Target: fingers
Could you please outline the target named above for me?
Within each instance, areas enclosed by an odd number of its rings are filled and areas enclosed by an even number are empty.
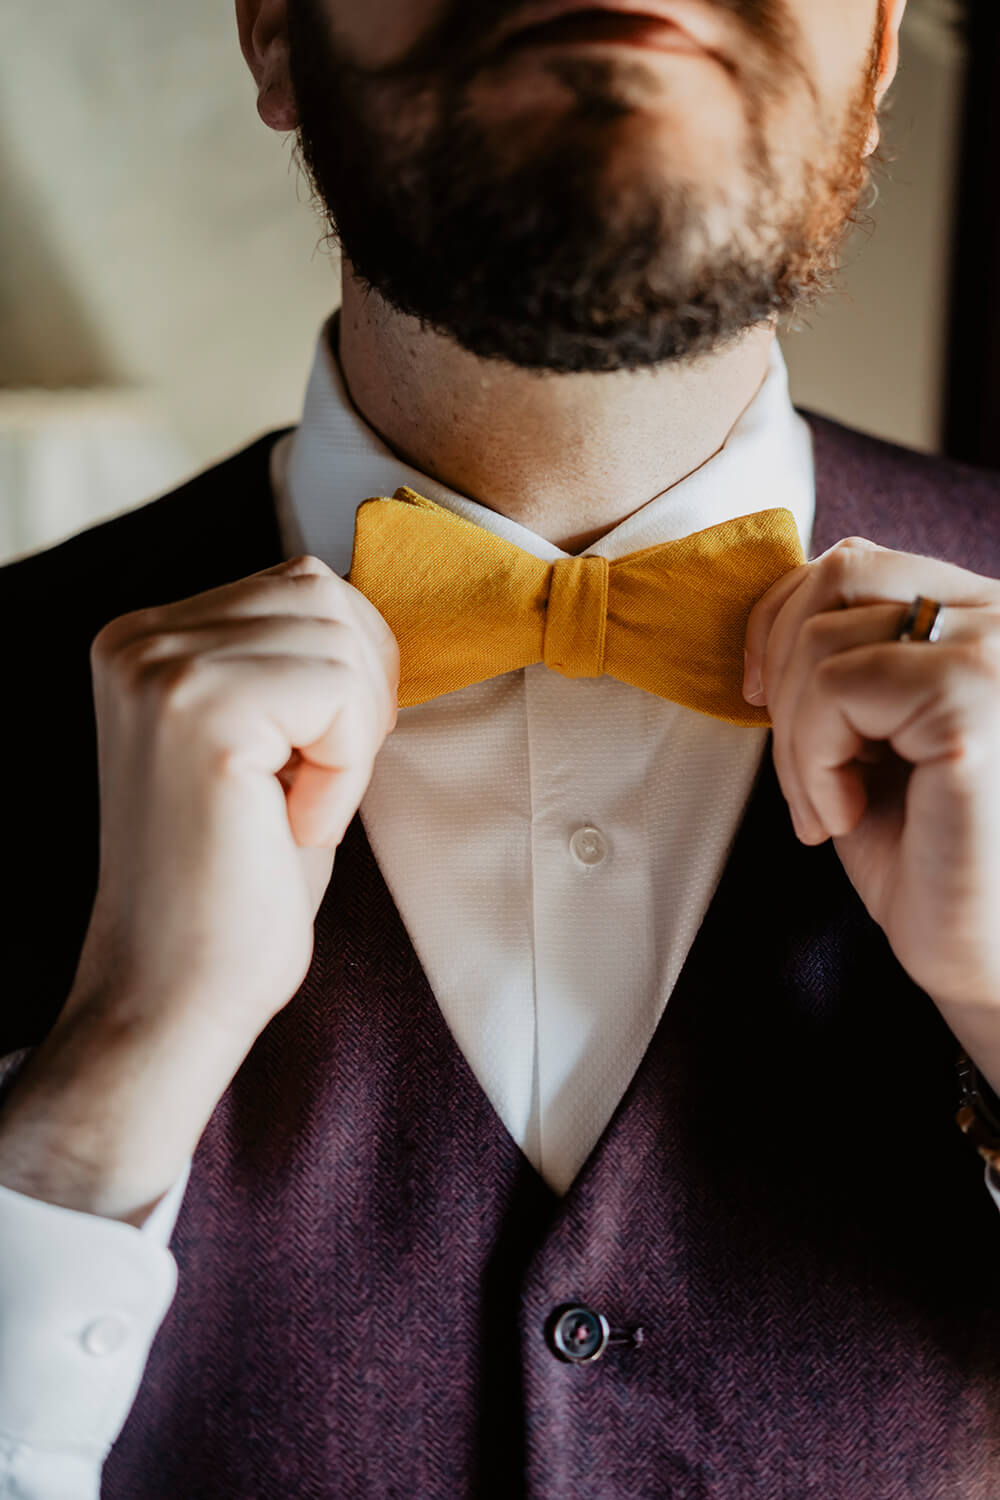
[[[857,764],[868,741],[884,742],[899,759],[914,767],[949,761],[972,767],[996,757],[1000,716],[1000,665],[990,667],[990,654],[967,642],[923,648],[882,640],[831,651],[806,674],[793,711],[784,715],[779,749],[776,734],[774,762],[800,838],[809,843],[851,832],[866,811],[865,780]]]
[[[975,643],[1000,626],[1000,583],[941,560],[888,550],[865,538],[849,536],[817,559],[784,575],[755,605],[747,624],[745,688],[759,680],[762,691],[750,701],[766,703],[772,721],[775,766],[800,836],[813,843],[855,824],[864,811],[864,782],[854,762],[865,757],[865,741],[884,738],[864,726],[871,721],[839,717],[834,732],[828,712],[821,715],[822,727],[818,727],[817,684],[826,683],[828,692],[840,669],[828,665],[830,659],[870,645],[885,644],[905,652],[895,638],[907,606],[918,592],[946,603],[937,650],[942,642]],[[893,733],[897,732],[906,706],[896,704],[891,682],[878,677],[872,687],[876,700],[884,689]],[[899,665],[895,653],[880,662]],[[918,670],[927,663],[921,652],[916,658]],[[825,732],[834,737],[824,745]],[[804,738],[813,748],[803,750]]]
[[[218,660],[271,656],[314,658],[348,665],[358,678],[358,691],[374,690],[380,705],[379,720],[384,736],[395,726],[397,710],[398,650],[393,671],[388,671],[386,654],[374,646],[369,636],[346,621],[300,615],[222,617],[210,624],[189,626],[138,636],[118,651],[135,675],[157,664],[193,657]]]
[[[196,753],[225,777],[284,773],[294,747],[300,758],[293,774],[281,776],[290,828],[298,845],[335,847],[355,812],[370,779],[377,753],[385,737],[384,719],[378,701],[349,663],[297,656],[247,655],[236,657],[202,657],[169,664],[164,671],[176,670],[176,679],[161,687],[158,713],[165,758],[176,761]]]
[[[231,583],[171,604],[136,611],[113,620],[96,637],[91,650],[96,677],[106,659],[131,676],[133,687],[149,669],[183,673],[183,659],[189,659],[194,677],[196,662],[283,658],[283,681],[291,684],[290,667],[296,655],[335,667],[339,665],[353,675],[353,685],[342,690],[376,702],[375,726],[380,742],[396,726],[400,663],[397,642],[385,620],[365,596],[315,556],[303,555]],[[278,765],[286,763],[290,748],[305,751],[329,732],[340,703],[327,693],[320,700],[328,717],[322,723],[307,714],[308,729],[294,729],[307,739],[291,738]],[[281,720],[291,734],[293,721],[289,710]],[[299,792],[295,804],[305,806],[304,793]],[[224,694],[224,678],[215,684]],[[276,742],[267,753],[277,754]]]
[[[768,704],[773,727],[773,751],[775,767],[793,815],[797,834],[807,836],[810,842],[844,830],[832,827],[813,800],[801,757],[795,753],[795,738],[801,722],[803,696],[822,662],[836,652],[891,638],[899,611],[896,605],[871,605],[849,610],[833,610],[810,616],[802,626],[797,644],[784,674],[773,686],[774,700]],[[838,783],[844,796],[844,809],[838,811],[838,825],[849,815],[859,816],[858,793],[864,784],[855,776],[845,774]],[[856,734],[850,749],[845,751],[834,764],[851,761],[863,747],[864,737]]]
[[[791,570],[780,578],[756,603],[749,616],[745,638],[744,695],[757,704],[765,701],[762,686],[762,673],[766,650],[777,618],[789,599],[805,586],[812,564],[807,563]]]
[[[396,721],[400,655],[392,631],[368,599],[314,556],[303,556],[200,595],[117,618],[99,633],[92,647],[95,687],[164,723],[176,764],[188,762],[275,774],[281,784],[291,833],[299,846],[336,848],[368,784],[377,752]]]
[[[375,753],[368,756],[356,752],[356,742],[371,744],[361,727],[360,732],[350,723],[351,710],[347,708],[325,740],[324,753],[332,764],[302,764],[287,798],[287,813],[292,834],[299,847],[320,847],[332,850],[339,845],[366,792],[374,769]]]
[[[945,561],[883,548],[865,538],[851,537],[842,540],[819,558],[784,575],[756,604],[748,619],[746,642],[748,674],[759,669],[764,689],[763,701],[769,703],[773,683],[781,678],[804,621],[816,613],[871,604],[897,603],[897,624],[913,597],[919,593],[965,607],[989,606],[1000,601],[1000,584]]]
[[[389,668],[398,658],[397,646],[388,624],[370,601],[345,579],[338,577],[321,559],[306,554],[241,579],[176,602],[132,612],[111,622],[105,629],[117,640],[133,636],[218,623],[223,618],[233,619],[298,614],[352,623],[370,639]]]
[[[322,560],[311,555],[303,555],[234,581],[176,601],[131,612],[109,623],[122,634],[161,629],[166,621],[174,628],[217,620],[221,617],[243,615],[268,611],[254,607],[272,598],[286,596],[289,601],[294,597],[288,588],[298,580],[334,580],[337,576]]]

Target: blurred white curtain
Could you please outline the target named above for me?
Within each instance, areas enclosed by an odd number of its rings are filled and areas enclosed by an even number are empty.
[[[148,400],[133,391],[111,389],[13,390],[0,390],[0,562],[5,562],[50,545],[151,498],[176,484],[192,470],[191,459]]]

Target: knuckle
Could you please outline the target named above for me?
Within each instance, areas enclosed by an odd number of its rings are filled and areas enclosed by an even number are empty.
[[[341,581],[327,569],[323,574],[313,571],[271,573],[246,581],[241,593],[235,600],[238,607],[235,613],[245,615],[248,609],[256,609],[265,615],[287,613],[290,599],[289,589],[294,586],[297,610],[305,603],[308,612],[325,619],[331,618],[331,602],[337,599],[336,584]]]
[[[812,615],[803,624],[799,633],[807,646],[813,651],[818,653],[835,644],[842,626],[842,612],[823,611]]]
[[[90,647],[90,659],[92,664],[104,663],[112,652],[116,621],[110,621],[103,626],[92,639]]]
[[[332,615],[342,619],[344,614],[342,588],[342,580],[328,568],[323,573],[311,572],[302,572],[291,576],[289,581],[294,584],[297,596],[313,600],[313,607],[317,615],[329,619]]]
[[[120,615],[106,622],[93,637],[90,648],[91,663],[107,664],[111,662],[119,651],[133,639],[137,631],[141,631],[150,611],[140,610]]]
[[[324,659],[329,662],[346,667],[355,672],[361,672],[365,662],[364,643],[347,622],[323,620],[325,640]]]
[[[961,730],[956,728],[952,735],[951,771],[958,781],[967,785],[973,784],[981,775],[984,770],[988,770],[991,776],[995,773],[1000,745],[1000,713],[994,713],[988,721],[970,730],[967,722]]]
[[[189,655],[162,658],[153,662],[147,662],[141,675],[143,684],[154,694],[162,710],[172,716],[182,713],[189,707],[193,699],[203,693],[208,665],[203,658]]]
[[[986,631],[978,634],[969,640],[960,648],[965,662],[977,676],[983,676],[1000,686],[1000,632]]]
[[[832,688],[842,681],[845,671],[852,669],[851,664],[845,661],[844,657],[836,652],[826,655],[814,665],[814,676],[820,687]]]
[[[125,641],[107,654],[105,660],[111,676],[127,688],[137,683],[140,673],[139,655],[145,642],[144,637],[135,637],[130,640]]]
[[[332,689],[341,699],[349,699],[356,696],[356,685],[361,673],[359,664],[341,657],[328,657],[317,662],[317,667],[329,680]]]
[[[933,737],[939,754],[956,762],[966,759],[969,747],[969,732],[968,717],[962,706],[950,696],[937,704],[928,728]]]
[[[311,617],[312,622],[321,629],[331,643],[336,643],[337,649],[352,650],[358,642],[358,632],[349,619],[327,615],[316,615]]]
[[[287,561],[284,566],[285,570],[285,576],[325,576],[330,577],[335,576],[329,566],[314,554],[301,554]]]
[[[206,662],[193,654],[182,654],[173,648],[173,637],[148,635],[132,639],[120,645],[108,663],[107,676],[111,692],[122,704],[131,704],[154,717],[174,717],[188,706],[196,693],[202,694],[206,671]]]
[[[869,550],[861,545],[864,539],[849,537],[842,540],[823,557],[822,564],[824,573],[829,584],[839,591],[854,574],[859,554],[864,550]]]
[[[171,638],[152,634],[143,634],[126,639],[115,651],[109,664],[116,680],[128,690],[133,692],[141,689],[150,675],[151,668],[158,664],[162,666],[166,653],[163,648],[163,643]]]

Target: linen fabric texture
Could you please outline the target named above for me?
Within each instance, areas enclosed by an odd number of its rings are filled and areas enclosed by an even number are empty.
[[[539,662],[569,678],[610,676],[731,724],[769,726],[768,710],[748,704],[742,694],[743,646],[751,607],[782,575],[806,561],[794,516],[785,508],[760,511],[615,559],[580,555],[548,564],[403,485],[390,497],[372,497],[358,506],[350,580],[380,611],[396,637],[402,658],[398,705],[406,707]]]
[[[172,1244],[180,1276],[133,1408],[105,1463],[102,1494],[109,1500],[249,1500],[253,1497],[484,1496],[538,1500],[743,1500],[752,1495],[855,1500],[990,1500],[1000,1489],[1000,1222],[982,1186],[982,1163],[954,1125],[956,1043],[929,998],[910,981],[849,883],[832,847],[799,845],[767,755],[722,877],[649,1048],[597,1145],[562,1199],[539,1177],[503,1127],[447,1029],[357,816],[342,843],[316,925],[316,954],[301,989],[258,1038],[200,1139]],[[69,725],[88,723],[86,660],[97,600],[107,619],[144,603],[121,560],[137,554],[156,560],[140,587],[176,599],[281,560],[268,468],[271,435],[167,498],[7,571],[8,639],[39,597],[81,601],[51,624],[50,714]],[[816,550],[858,531],[894,548],[943,558],[993,577],[1000,575],[1000,479],[910,454],[811,417],[817,464]],[[89,912],[90,861],[97,830],[91,754],[84,732],[59,785],[40,734],[40,776],[65,798],[65,884],[59,917],[30,881],[11,932],[0,1054],[41,1041],[67,992]],[[614,1340],[596,1365],[572,1366],[555,1358],[547,1335],[555,1309],[578,1300],[606,1314]],[[7,818],[16,859],[35,837],[26,799],[15,799]],[[35,661],[22,701],[38,702]]]

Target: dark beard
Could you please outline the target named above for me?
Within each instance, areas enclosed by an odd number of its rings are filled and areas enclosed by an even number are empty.
[[[710,351],[760,322],[799,310],[827,289],[866,174],[862,149],[873,112],[876,52],[831,160],[803,178],[802,200],[788,204],[761,125],[767,104],[794,70],[787,27],[764,0],[726,7],[752,13],[758,66],[744,75],[747,142],[744,169],[752,188],[749,208],[724,245],[708,242],[705,193],[682,183],[638,182],[612,196],[600,186],[602,133],[631,111],[625,70],[600,59],[561,58],[553,67],[574,96],[571,127],[564,119],[533,152],[506,163],[502,143],[463,109],[463,80],[470,76],[464,34],[477,24],[477,4],[461,0],[462,16],[436,56],[429,37],[407,72],[396,67],[369,74],[341,55],[315,0],[291,0],[289,19],[291,74],[300,117],[299,146],[309,176],[356,278],[397,309],[477,355],[548,372],[604,372],[690,358]],[[434,121],[421,139],[386,121],[403,122],[429,85],[434,102]]]

